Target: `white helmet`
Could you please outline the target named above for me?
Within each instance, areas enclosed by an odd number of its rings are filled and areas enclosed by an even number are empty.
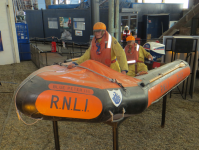
[[[127,26],[124,27],[125,30],[129,30],[129,27]]]

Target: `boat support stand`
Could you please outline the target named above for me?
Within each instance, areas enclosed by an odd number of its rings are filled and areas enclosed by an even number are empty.
[[[117,150],[119,149],[118,142],[118,128],[119,126],[126,118],[118,122],[107,122],[105,123],[111,126],[112,126],[113,140],[113,150]],[[57,121],[53,121],[53,128],[54,134],[55,148],[56,150],[60,150],[59,137],[58,132],[58,128]],[[166,94],[163,98],[162,110],[162,114],[161,127],[164,128],[165,122],[166,106],[167,95]]]

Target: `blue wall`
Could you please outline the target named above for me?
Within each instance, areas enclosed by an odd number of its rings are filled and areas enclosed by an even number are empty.
[[[45,38],[49,37],[54,36],[60,39],[61,38],[62,28],[60,27],[59,18],[60,17],[71,17],[72,22],[72,26],[73,24],[73,18],[85,18],[85,30],[81,31],[83,32],[83,36],[75,36],[75,31],[73,25],[71,30],[72,37],[72,41],[78,43],[84,43],[89,42],[91,33],[92,33],[91,20],[91,10],[89,9],[49,9],[47,10],[26,10],[26,20],[29,27],[29,34],[30,38],[38,37],[39,38]],[[49,29],[48,24],[48,18],[57,18],[58,24],[58,29]],[[42,12],[43,14],[43,19],[42,16]]]
[[[171,3],[173,4],[169,3],[133,3],[131,4],[131,8],[132,8],[136,11],[138,11],[138,22],[142,22],[143,21],[142,18],[143,20],[143,15],[152,14],[161,14],[165,13],[166,14],[168,13],[170,16],[170,21],[180,20],[178,19],[183,16],[183,4],[177,3]]]
[[[90,36],[92,32],[91,19],[91,12],[90,8],[86,9],[53,9],[45,10],[43,11],[44,17],[44,24],[45,32],[43,30],[42,12],[40,11],[25,11],[27,12],[26,16],[28,25],[29,25],[29,29],[30,37],[44,37],[44,32],[46,37],[53,36],[60,37],[61,35],[60,31],[56,30],[48,29],[47,22],[47,18],[57,17],[58,18],[60,16],[64,17],[81,18],[85,18],[86,28],[86,29],[83,34],[83,38],[74,36],[74,29],[72,32],[75,41],[80,41],[84,42],[88,41]],[[143,37],[143,34],[145,34],[144,30],[145,26],[144,25],[143,16],[147,14],[160,14],[164,13],[169,15],[169,21],[174,21],[178,20],[182,17],[183,13],[183,4],[176,4],[148,3],[142,4],[140,3],[131,3],[131,8],[132,6],[134,10],[138,12],[138,37]],[[108,8],[100,8],[100,21],[105,23],[108,30]]]
[[[145,22],[143,21],[143,17],[144,15],[153,14],[168,14],[169,16],[169,21],[175,21],[180,19],[183,15],[183,4],[177,3],[143,3],[132,3],[131,6],[134,10],[138,12],[138,37],[143,38],[146,36],[145,28]]]

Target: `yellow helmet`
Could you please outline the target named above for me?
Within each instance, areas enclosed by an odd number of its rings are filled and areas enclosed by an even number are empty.
[[[132,36],[128,36],[126,39],[127,43],[129,41],[135,41],[135,38]]]
[[[98,23],[95,23],[93,27],[93,31],[100,30],[106,30],[106,25],[105,24],[101,22],[96,22]]]

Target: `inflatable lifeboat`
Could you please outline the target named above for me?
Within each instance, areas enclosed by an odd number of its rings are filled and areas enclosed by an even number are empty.
[[[132,115],[141,113],[152,104],[157,101],[182,82],[190,75],[190,68],[187,62],[181,60],[177,60],[150,71],[147,74],[133,78],[115,71],[104,65],[93,60],[88,60],[72,69],[67,69],[67,67],[61,64],[44,67],[34,72],[22,82],[15,92],[15,99],[17,111],[35,119],[39,119],[57,121],[64,121],[64,120],[88,122],[107,122],[105,121],[117,122]]]

